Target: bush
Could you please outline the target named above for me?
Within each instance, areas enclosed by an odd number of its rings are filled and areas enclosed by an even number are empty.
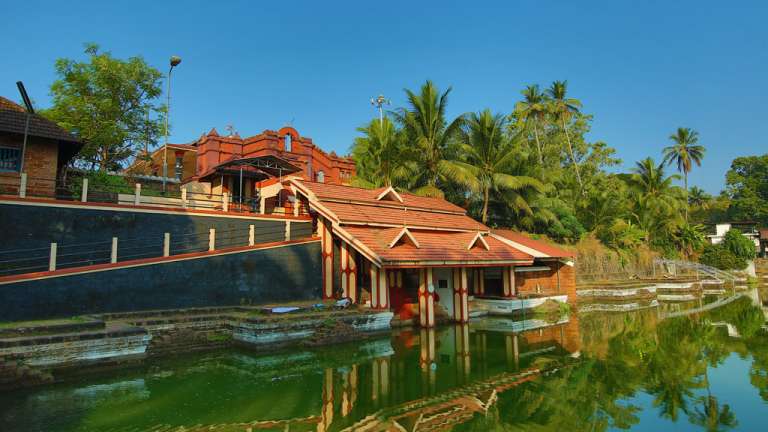
[[[739,231],[731,228],[726,234],[722,243],[723,246],[736,256],[744,260],[753,260],[756,255],[756,249],[754,244],[750,239],[746,237]]]
[[[707,245],[699,258],[700,263],[723,270],[741,270],[747,267],[747,261],[737,256],[722,244],[718,244],[716,245]]]

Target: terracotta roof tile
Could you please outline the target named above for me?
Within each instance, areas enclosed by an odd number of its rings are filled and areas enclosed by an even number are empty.
[[[575,257],[575,253],[558,247],[542,241],[532,239],[529,237],[517,232],[509,230],[494,229],[491,233],[505,238],[509,240],[540,252],[550,257],[563,258],[571,258]]]
[[[396,235],[400,232],[401,228],[381,228],[344,226],[343,229],[379,256],[386,263],[422,261],[476,262],[481,261],[521,261],[527,263],[532,262],[533,257],[489,236],[484,237],[491,250],[479,246],[468,250],[468,245],[476,235],[476,232],[450,232],[415,230],[411,228],[410,233],[415,237],[419,244],[418,248],[406,242],[394,246],[390,249],[389,244]]]
[[[438,213],[411,209],[383,207],[370,205],[321,201],[321,204],[336,215],[343,224],[355,223],[397,225],[401,228],[404,226],[425,228],[429,227],[450,230],[458,230],[489,231],[486,226],[463,214],[447,213]]]
[[[466,210],[443,199],[417,196],[411,194],[398,192],[403,199],[403,203],[396,201],[380,201],[376,199],[386,188],[370,189],[364,189],[350,186],[304,181],[299,182],[320,199],[344,200],[371,203],[384,203],[393,206],[452,212],[464,214]]]
[[[0,97],[0,131],[20,134],[24,134],[27,117],[26,110],[19,105],[5,98]],[[53,139],[73,143],[80,143],[78,139],[59,126],[54,122],[47,119],[38,114],[33,114],[30,119],[29,130],[29,135],[33,136]]]

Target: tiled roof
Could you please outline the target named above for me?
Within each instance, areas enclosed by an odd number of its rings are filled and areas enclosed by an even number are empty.
[[[384,200],[380,201],[376,199],[387,188],[369,189],[365,189],[348,186],[306,181],[302,181],[301,184],[322,200],[340,200],[370,203],[380,203],[402,208],[406,207],[410,209],[423,209],[433,211],[438,211],[451,212],[465,214],[466,210],[443,199],[418,196],[406,193],[398,193],[403,198],[403,202]]]
[[[540,252],[544,257],[563,258],[572,258],[576,255],[574,253],[542,241],[535,240],[515,231],[495,229],[491,230],[492,234],[497,235],[513,242],[534,250]]]
[[[19,105],[5,98],[0,97],[0,131],[20,134],[24,134],[27,117],[25,109]],[[73,143],[80,143],[78,139],[56,124],[38,114],[33,114],[30,119],[29,130],[29,135],[33,136],[53,139]]]
[[[321,200],[321,204],[335,215],[342,224],[355,224],[392,225],[400,228],[404,226],[413,227],[463,231],[461,230],[488,231],[486,226],[463,214],[433,212],[411,209],[386,207],[373,205],[325,201]]]
[[[409,231],[418,242],[418,248],[408,242],[400,242],[390,249],[389,245],[403,228],[381,228],[350,226],[343,226],[344,230],[381,258],[384,264],[396,264],[400,262],[460,262],[481,263],[485,261],[513,261],[528,264],[533,261],[533,257],[502,242],[489,236],[483,237],[491,249],[487,250],[479,244],[468,250],[468,246],[477,234],[476,232],[453,232],[429,231],[410,229]]]

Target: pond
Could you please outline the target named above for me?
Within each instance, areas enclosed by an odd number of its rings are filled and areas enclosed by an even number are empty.
[[[400,329],[385,337],[315,349],[295,348],[287,352],[260,354],[246,349],[186,355],[154,361],[137,368],[80,378],[56,385],[0,394],[0,431],[97,431],[192,430],[235,431],[446,430],[467,431],[524,430],[598,431],[609,430],[763,430],[768,408],[768,341],[764,312],[755,295],[742,295],[681,304],[659,304],[631,312],[584,312],[556,319],[516,321],[486,318],[466,326],[443,327],[433,331]]]

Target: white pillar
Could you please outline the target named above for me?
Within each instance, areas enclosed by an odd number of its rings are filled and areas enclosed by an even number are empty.
[[[228,212],[229,210],[229,196],[227,192],[223,192],[222,198],[223,204],[223,210],[224,212]]]
[[[134,205],[136,205],[136,206],[140,205],[141,199],[141,186],[140,182],[135,184],[135,188]]]
[[[209,251],[211,251],[215,250],[215,231],[217,231],[213,228],[212,227],[209,231]]]
[[[181,189],[181,197],[183,209],[188,207],[187,195],[187,191],[186,187],[185,187]]]
[[[255,244],[255,226],[253,225],[249,225],[249,233],[248,242],[249,246],[254,246]]]
[[[112,240],[111,253],[110,262],[112,263],[116,263],[117,261],[118,240],[118,238],[113,236]]]
[[[56,270],[57,248],[57,243],[53,242],[50,246],[49,267],[49,271],[54,271]]]
[[[290,241],[291,239],[291,221],[289,220],[288,219],[285,223],[285,241]]]
[[[163,248],[163,257],[168,257],[170,254],[170,233],[165,232],[167,233],[164,233]]]
[[[88,178],[83,178],[82,184],[81,197],[81,202],[87,202],[88,194]]]
[[[266,206],[266,198],[262,196],[260,199],[260,212],[261,214],[265,214]]]
[[[293,195],[295,196],[295,199],[293,203],[294,204],[293,211],[294,216],[299,216],[299,213],[301,202],[297,195]]]
[[[21,198],[25,198],[26,196],[27,180],[27,174],[23,171],[20,175],[19,196]]]

